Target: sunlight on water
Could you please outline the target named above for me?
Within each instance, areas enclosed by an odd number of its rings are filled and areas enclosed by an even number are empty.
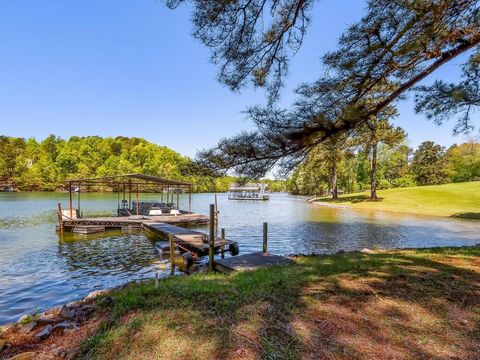
[[[0,193],[0,324],[15,320],[23,314],[79,299],[93,290],[116,286],[129,281],[153,277],[156,271],[165,276],[165,260],[153,250],[156,240],[141,233],[124,233],[116,231],[86,236],[66,234],[62,237],[55,233],[57,202],[61,201],[66,208],[68,195],[57,193]],[[269,201],[262,202],[240,201],[228,201],[226,194],[219,194],[220,227],[225,227],[228,239],[239,241],[241,253],[260,251],[262,247],[262,222],[269,222],[269,251],[280,254],[303,253],[331,253],[340,250],[351,250],[367,248],[422,247],[454,245],[473,245],[479,242],[480,222],[428,218],[376,212],[356,212],[344,209],[323,208],[305,203],[304,199],[286,194],[274,194]],[[115,194],[82,194],[81,209],[85,216],[114,215],[118,199]],[[193,198],[193,210],[204,214],[208,213],[208,205],[213,202],[214,194],[195,194]],[[181,198],[181,208],[188,208],[187,196]],[[144,194],[143,199],[156,199],[154,194]],[[200,231],[208,232],[208,227],[199,227]]]

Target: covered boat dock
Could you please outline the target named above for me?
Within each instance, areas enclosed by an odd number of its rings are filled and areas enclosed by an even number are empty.
[[[174,224],[208,224],[208,216],[192,213],[192,184],[180,181],[167,179],[150,175],[140,174],[125,174],[95,178],[87,178],[71,179],[66,181],[69,194],[69,205],[67,209],[62,209],[61,205],[58,206],[59,231],[73,231],[79,226],[83,227],[83,231],[89,226],[98,229],[103,226],[105,229],[142,228],[144,222],[156,222]],[[81,194],[87,192],[97,192],[100,191],[117,192],[117,208],[116,213],[106,217],[84,217],[81,208]],[[188,209],[180,209],[180,194],[188,194]],[[157,199],[153,200],[141,200],[141,193],[158,194]]]

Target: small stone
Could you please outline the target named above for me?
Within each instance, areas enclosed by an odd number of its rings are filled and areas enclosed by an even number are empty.
[[[0,327],[0,336],[1,336],[8,332],[14,325],[15,324],[7,324],[9,325],[1,326]]]
[[[20,328],[20,332],[23,333],[28,333],[32,331],[37,325],[37,322],[34,321],[23,324]]]
[[[46,325],[55,323],[55,320],[53,319],[48,318],[44,317],[40,317],[40,318],[34,320],[40,325]]]
[[[93,312],[97,309],[97,306],[88,304],[81,305],[81,310],[82,310],[87,314],[89,314]]]
[[[84,299],[86,301],[93,300],[99,296],[106,294],[106,290],[97,290],[89,293]]]
[[[55,325],[52,330],[52,332],[59,332],[67,330],[76,328],[76,327],[75,323],[65,321]]]
[[[360,251],[363,253],[371,253],[371,250],[367,248],[365,248]]]
[[[26,352],[18,354],[17,355],[9,359],[12,360],[29,360],[34,359],[34,358],[36,354],[35,352]]]
[[[75,316],[75,309],[72,309],[65,306],[63,306],[60,312],[60,315],[64,318],[69,319],[73,319]]]
[[[52,325],[47,325],[47,326],[35,336],[41,340],[43,340],[49,337],[51,333],[53,328]]]
[[[109,304],[113,302],[115,300],[112,297],[108,296],[106,297],[103,299],[102,298],[102,303],[107,304]]]

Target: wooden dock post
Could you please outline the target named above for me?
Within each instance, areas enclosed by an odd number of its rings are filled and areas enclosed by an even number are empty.
[[[174,236],[173,234],[169,234],[168,238],[169,238],[170,253],[171,269],[171,275],[173,275],[175,270],[175,252],[174,246],[175,248],[174,240]]]
[[[225,240],[226,236],[225,235],[225,230],[223,227],[221,230],[221,239],[224,240]],[[225,247],[223,244],[221,247],[221,258],[223,259],[225,257],[224,253]]]
[[[268,253],[268,224],[269,223],[265,222],[263,224],[263,253],[266,254]]]
[[[72,191],[72,183],[70,180],[69,185],[69,198],[70,214],[70,219],[74,218],[73,217],[73,215],[72,211],[73,213],[72,206],[73,208]]]
[[[58,202],[58,216],[59,226],[60,234],[64,235],[62,234],[64,233],[63,216],[61,206],[60,202],[59,204]]]
[[[209,271],[213,272],[214,270],[214,250],[215,228],[215,206],[214,204],[210,204],[210,224],[209,245]]]

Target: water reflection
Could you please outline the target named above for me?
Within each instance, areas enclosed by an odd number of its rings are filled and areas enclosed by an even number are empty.
[[[55,208],[58,201],[66,202],[68,194],[53,194],[11,193],[0,195],[0,303],[0,323],[12,321],[36,308],[45,308],[81,298],[93,290],[119,285],[127,281],[153,277],[156,270],[164,271],[166,259],[158,255],[154,248],[156,237],[150,234],[110,231],[101,234],[81,235],[65,234],[61,236],[55,233]],[[306,204],[304,199],[283,194],[276,194],[267,202],[228,201],[226,195],[220,194],[218,198],[220,213],[220,226],[227,229],[227,238],[239,241],[241,253],[260,251],[262,244],[262,222],[269,222],[269,250],[278,254],[302,253],[327,253],[365,248],[420,247],[454,245],[473,245],[479,242],[480,222],[415,217],[404,215],[323,208]],[[116,206],[116,194],[82,194],[83,211],[87,214],[109,214]],[[193,210],[202,213],[208,213],[208,206],[213,200],[213,194],[196,194],[193,200]],[[181,196],[181,206],[188,206],[188,197]],[[142,198],[154,200],[156,195],[150,194]],[[207,226],[195,229],[208,232]]]

